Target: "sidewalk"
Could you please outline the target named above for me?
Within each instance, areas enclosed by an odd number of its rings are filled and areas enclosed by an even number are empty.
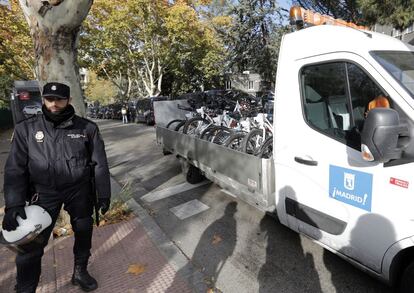
[[[126,222],[94,228],[92,254],[89,263],[89,272],[97,279],[99,286],[95,292],[130,292],[175,292],[179,293],[192,292],[207,292],[208,288],[204,282],[202,273],[194,270],[191,264],[181,251],[172,243],[148,213],[135,201],[135,200],[130,199],[127,203],[137,217]],[[73,267],[73,236],[69,236],[50,240],[42,260],[42,275],[37,292],[47,293],[58,292],[84,292],[70,283]],[[14,292],[16,270],[14,262],[15,253],[0,245],[0,292]],[[0,150],[2,155],[6,156],[9,150],[10,143],[3,133],[3,139]],[[116,198],[120,190],[120,186],[115,181],[111,180],[113,198]],[[0,221],[2,218],[4,202],[0,202]],[[3,173],[0,182],[2,187]],[[4,198],[1,189],[0,196]],[[0,166],[3,172],[4,166]]]
[[[183,279],[177,276],[174,269],[161,254],[149,237],[137,218],[135,218],[127,222],[111,225],[95,229],[93,240],[93,252],[90,260],[89,271],[97,280],[99,284],[98,292],[167,292],[192,292],[188,283]],[[79,288],[71,285],[70,281],[73,268],[73,257],[72,253],[73,237],[66,237],[49,242],[42,264],[42,278],[37,292],[82,292]],[[0,277],[0,292],[13,292],[15,281],[14,253],[3,247],[0,251],[0,269],[2,273]]]
[[[129,221],[101,227],[94,227],[92,255],[89,262],[89,272],[98,280],[99,288],[94,292],[178,292],[182,293],[189,292],[206,292],[207,288],[203,285],[201,273],[193,272],[191,265],[180,251],[169,240],[143,208],[132,199],[127,202],[137,216]],[[74,240],[73,236],[69,236],[50,240],[42,260],[42,275],[37,292],[47,293],[52,292],[84,292],[78,288],[70,284],[73,267],[73,258],[72,249]],[[15,254],[6,248],[0,247],[0,292],[14,292],[15,278],[16,271],[14,261]],[[119,185],[112,179],[113,193],[119,191]],[[182,270],[183,266],[188,270]]]

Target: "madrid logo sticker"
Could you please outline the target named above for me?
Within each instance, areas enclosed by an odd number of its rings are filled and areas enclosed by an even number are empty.
[[[372,174],[367,173],[344,168],[332,165],[329,165],[329,197],[353,206],[371,212],[372,194],[372,184],[373,178]]]
[[[344,187],[349,190],[354,190],[355,176],[355,174],[348,173],[344,173]]]

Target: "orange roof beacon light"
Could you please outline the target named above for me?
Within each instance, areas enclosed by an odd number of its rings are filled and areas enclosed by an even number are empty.
[[[357,24],[340,19],[336,19],[330,16],[326,15],[321,15],[320,13],[316,13],[310,10],[306,10],[301,7],[297,6],[292,6],[290,10],[290,24],[295,25],[298,30],[303,28],[306,24],[307,26],[322,25],[326,25],[324,24],[343,26],[349,27],[362,30],[369,30],[369,28],[364,26],[358,26]]]
[[[302,28],[303,28],[304,22],[302,12],[302,8],[298,6],[294,6],[290,8],[289,17],[291,26],[292,25],[296,25],[296,26],[298,30]]]

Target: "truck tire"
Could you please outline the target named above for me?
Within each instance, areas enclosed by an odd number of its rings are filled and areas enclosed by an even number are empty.
[[[264,142],[263,141],[262,135],[263,131],[260,129],[252,129],[244,138],[242,144],[242,149],[241,147],[242,152],[248,153],[249,154],[256,155],[260,152],[260,148]]]
[[[273,152],[273,137],[271,136],[266,139],[261,148],[258,156],[261,158],[267,159],[272,158]]]
[[[188,120],[187,121],[184,125],[183,129],[183,133],[186,134],[192,135],[198,137],[199,137],[201,133],[210,123],[205,119],[201,117],[196,117]]]
[[[185,120],[179,119],[175,119],[169,122],[168,123],[166,126],[166,128],[175,130],[176,126],[181,122]]]
[[[398,292],[401,293],[412,293],[414,289],[414,261],[411,261],[411,262],[406,268],[404,271],[403,275],[402,275]]]
[[[164,156],[172,154],[171,152],[164,148],[163,148],[162,152]]]
[[[235,150],[241,150],[242,143],[243,139],[246,135],[246,133],[244,132],[236,132],[238,133],[233,133],[226,142],[225,145],[225,146]]]
[[[196,184],[202,182],[205,178],[200,169],[190,164],[186,175],[186,179],[188,183],[192,184]]]

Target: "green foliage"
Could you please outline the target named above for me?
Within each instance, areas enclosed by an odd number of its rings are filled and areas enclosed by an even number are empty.
[[[17,0],[11,0],[11,10],[6,6],[0,6],[0,92],[0,100],[7,101],[9,97],[14,80],[28,80],[34,78],[34,58],[33,45],[28,26]]]
[[[241,72],[247,70],[251,70],[260,74],[264,80],[272,82],[275,76],[279,45],[281,34],[286,30],[281,24],[283,17],[280,10],[272,0],[240,0],[232,4],[227,4],[227,14],[214,19],[216,29],[222,37],[227,49],[228,57],[227,70],[233,72]],[[227,16],[231,18],[231,22],[228,22]]]
[[[412,0],[408,1],[404,0],[386,0],[382,1],[366,0],[358,0],[358,3],[364,16],[366,20],[369,24],[374,24],[376,23],[392,25],[394,27],[399,29],[403,29],[414,23],[414,1]]]
[[[101,105],[106,105],[112,103],[114,98],[117,93],[117,90],[113,83],[105,79],[98,77],[96,73],[92,71],[89,77],[89,82],[85,91],[86,96],[89,102],[93,102],[97,101]]]
[[[237,72],[248,70],[260,73],[266,81],[274,82],[279,47],[281,36],[288,30],[280,24],[283,20],[280,10],[272,0],[242,0],[238,1],[212,0],[180,0],[174,1],[130,0],[117,0],[111,1],[95,0],[81,34],[79,56],[82,65],[96,72],[98,76],[110,81],[116,86],[119,98],[131,99],[162,94],[179,94],[190,91],[223,87],[223,75],[228,71]]]
[[[152,96],[160,94],[162,88],[165,94],[182,92],[192,88],[198,88],[202,86],[210,86],[222,72],[220,70],[224,54],[223,47],[213,29],[201,19],[196,9],[200,5],[209,1],[176,1],[172,3],[161,1],[142,0],[132,1],[110,1],[96,0],[85,24],[81,37],[80,55],[83,66],[91,68],[100,76],[104,76],[113,82],[121,93],[129,99],[144,96]],[[161,85],[166,76],[168,81],[166,87]]]
[[[224,58],[224,48],[215,32],[207,21],[202,21],[195,9],[183,3],[177,3],[168,9],[168,14],[165,20],[165,23],[170,41],[168,62],[168,71],[175,81],[172,90],[173,93],[181,93],[193,90],[199,90],[203,88],[210,88],[219,86],[219,76],[223,74],[224,70],[223,66]]]

